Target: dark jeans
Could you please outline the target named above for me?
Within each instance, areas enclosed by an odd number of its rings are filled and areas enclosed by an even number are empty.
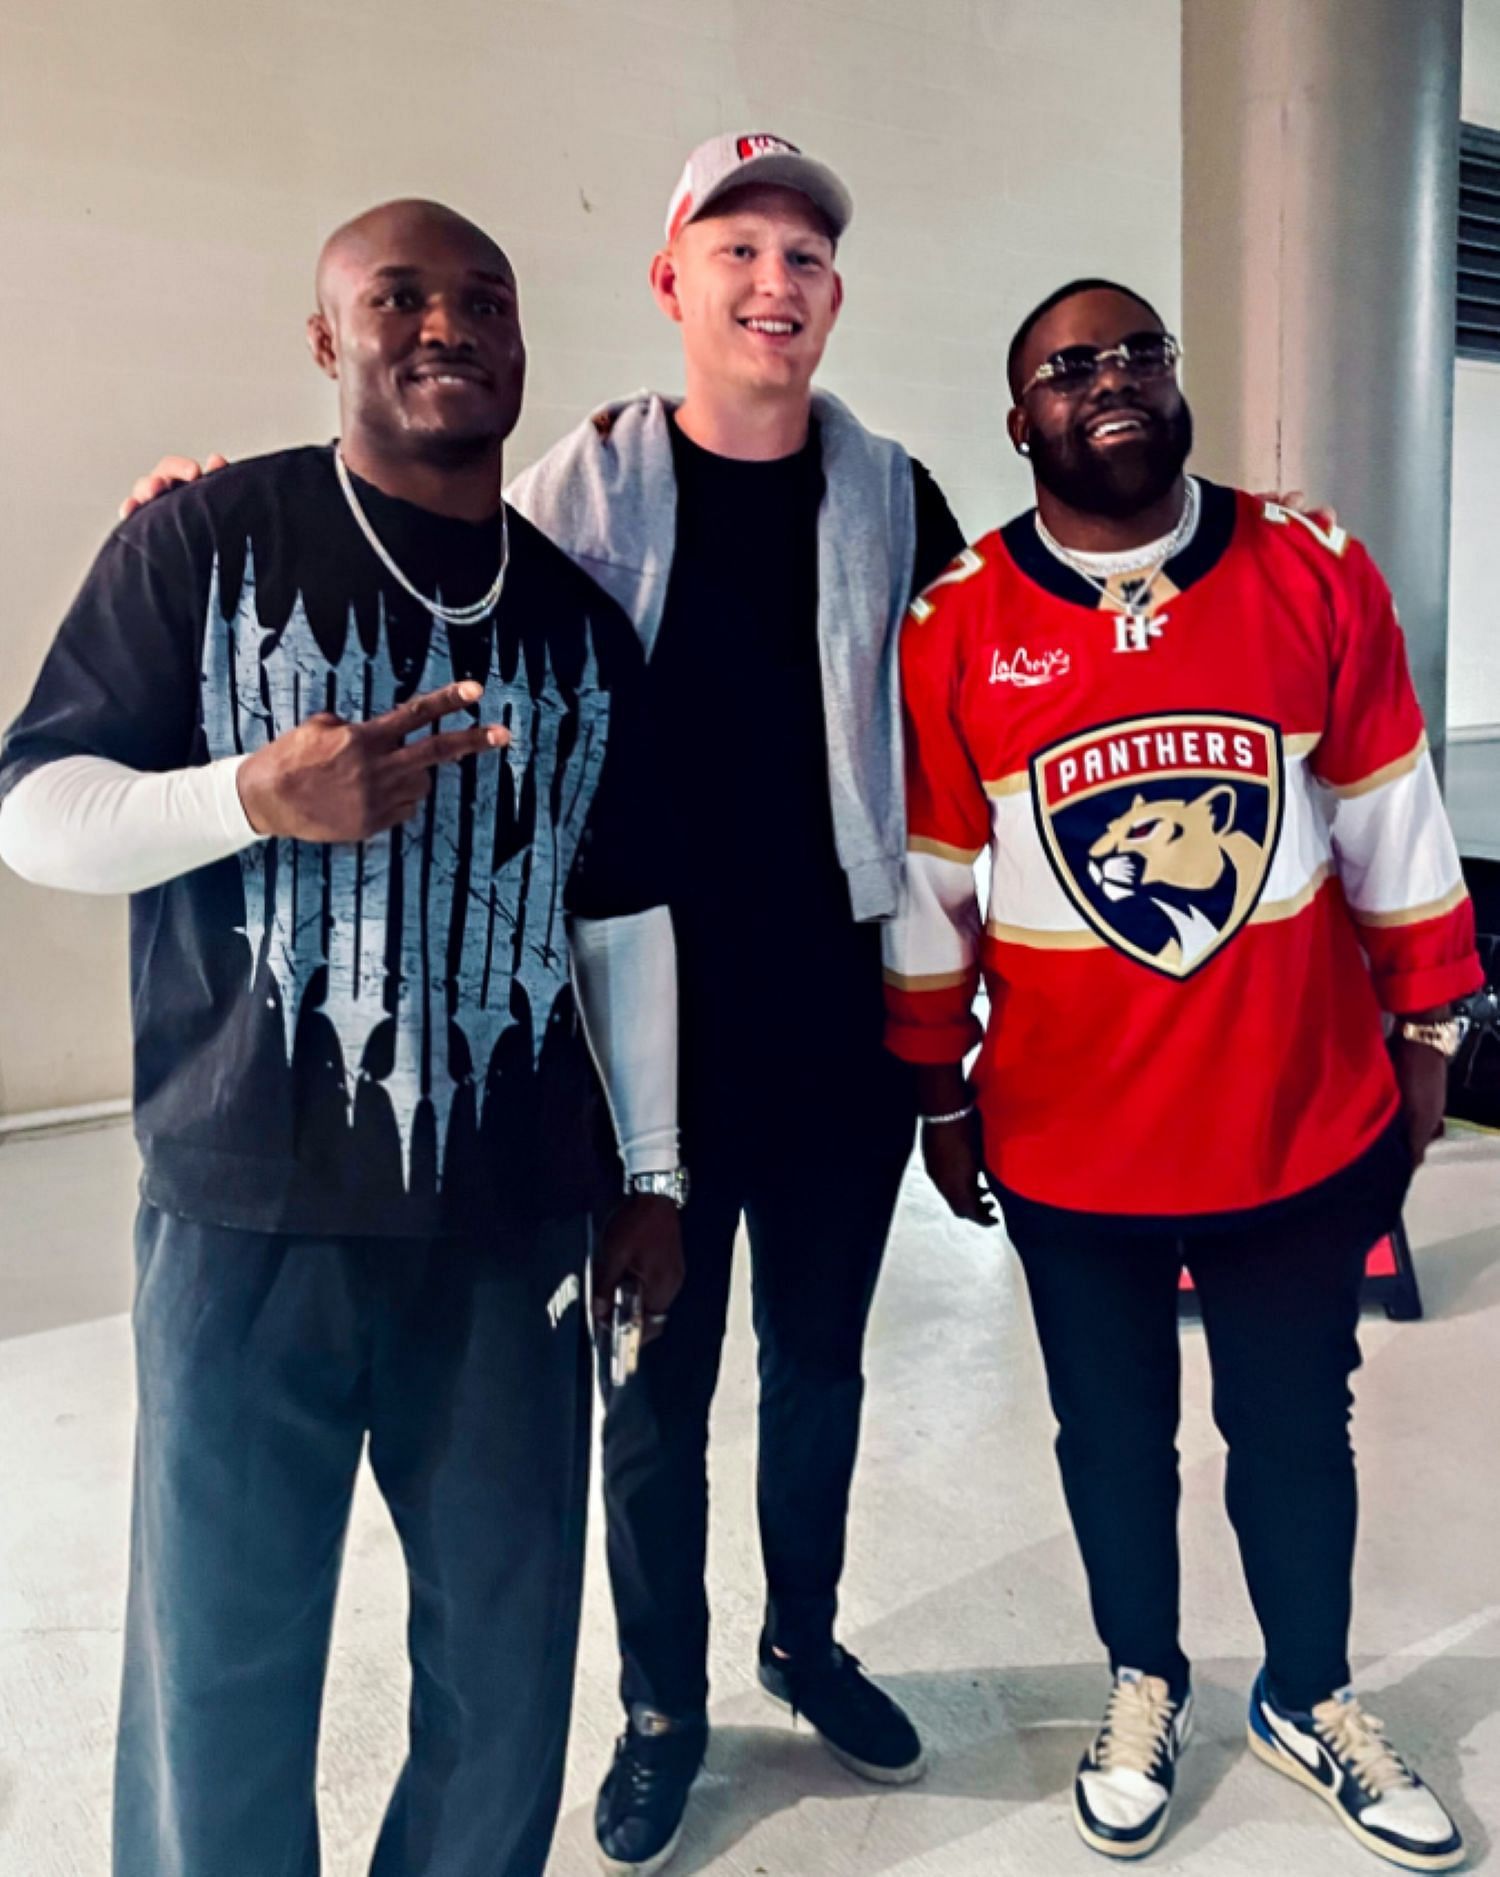
[[[364,1445],[401,1540],[409,1577],[410,1743],[373,1860],[375,1877],[541,1877],[559,1803],[574,1664],[587,1492],[589,1381],[584,1315],[575,1292],[587,1251],[587,1226],[570,1220],[506,1242],[278,1238],[196,1224],[143,1208],[138,1219],[135,1324],[139,1405],[129,1597],[115,1808],[114,1877],[314,1877],[320,1867],[314,1781],[322,1686],[351,1496]]]
[[[832,1636],[864,1388],[862,1350],[869,1309],[914,1128],[909,1083],[895,1065],[876,1062],[873,1078],[850,1077],[824,1125],[758,1147],[753,1129],[698,1112],[687,1136],[693,1189],[683,1220],[687,1276],[662,1338],[647,1347],[630,1385],[606,1393],[603,1458],[609,1561],[623,1662],[622,1698],[683,1719],[706,1708],[709,1615],[704,1580],[708,1510],[707,1447],[709,1412],[719,1373],[735,1239],[742,1213],[748,1226],[759,1359],[758,1507],[772,1641],[790,1654],[825,1648]]]
[[[1213,1414],[1227,1444],[1226,1501],[1265,1646],[1269,1680],[1279,1699],[1304,1710],[1345,1684],[1357,1505],[1348,1380],[1361,1361],[1356,1332],[1365,1254],[1398,1216],[1407,1175],[1400,1156],[1388,1156],[1377,1176],[1338,1210],[1257,1228],[1129,1236],[1090,1230],[1084,1217],[1067,1239],[1041,1209],[1010,1202],[1005,1222],[1023,1261],[1059,1429],[1057,1450],[1064,1489],[1088,1578],[1095,1625],[1115,1667],[1130,1666],[1184,1686],[1189,1665],[1179,1643],[1178,1454],[1179,1392],[1178,1281],[1185,1263],[1197,1288],[1211,1369]]]

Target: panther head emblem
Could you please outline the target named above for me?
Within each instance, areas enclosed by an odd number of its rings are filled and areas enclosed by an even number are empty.
[[[1140,895],[1149,899],[1168,920],[1176,934],[1162,958],[1186,969],[1240,922],[1257,892],[1261,875],[1262,847],[1248,834],[1235,832],[1237,800],[1234,788],[1219,784],[1192,798],[1136,795],[1129,809],[1111,821],[1089,850],[1088,869],[1091,880],[1107,899],[1118,902]]]

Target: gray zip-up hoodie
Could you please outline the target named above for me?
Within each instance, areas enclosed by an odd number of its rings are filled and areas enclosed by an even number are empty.
[[[821,392],[813,397],[826,489],[819,520],[819,639],[834,833],[856,920],[882,920],[895,913],[903,875],[906,834],[898,660],[899,629],[909,601],[917,546],[911,461],[901,445],[868,432],[837,399]],[[603,407],[509,485],[506,498],[621,604],[633,620],[649,658],[662,618],[676,539],[676,489],[669,422],[672,402],[644,392]],[[745,566],[725,570],[727,578],[753,578],[754,542],[747,540]]]

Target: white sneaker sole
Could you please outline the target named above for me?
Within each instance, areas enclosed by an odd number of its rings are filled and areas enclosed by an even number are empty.
[[[653,1877],[665,1868],[679,1848],[684,1829],[684,1822],[680,1824],[665,1847],[651,1858],[636,1862],[616,1860],[610,1857],[596,1844],[596,1854],[601,1870],[609,1877]]]
[[[1323,1799],[1349,1833],[1365,1848],[1389,1862],[1404,1868],[1421,1871],[1435,1871],[1455,1868],[1465,1860],[1466,1847],[1444,1853],[1421,1853],[1394,1846],[1365,1829],[1348,1815],[1339,1804],[1335,1793],[1290,1759],[1265,1744],[1252,1726],[1247,1726],[1247,1740],[1252,1753],[1265,1764],[1302,1785]]]
[[[1073,1802],[1073,1818],[1078,1834],[1091,1849],[1105,1856],[1120,1860],[1132,1860],[1142,1858],[1156,1848],[1167,1830],[1170,1807],[1146,1837],[1125,1843],[1097,1835],[1086,1822],[1079,1808],[1075,1794]]]
[[[916,1760],[901,1768],[881,1767],[861,1760],[836,1744],[809,1721],[820,1742],[834,1759],[861,1778],[873,1783],[892,1786],[904,1786],[919,1780],[927,1769],[926,1751],[920,1752]],[[807,1717],[795,1715],[789,1703],[773,1693],[762,1684],[758,1684],[765,1699],[780,1712],[793,1715],[793,1720]]]

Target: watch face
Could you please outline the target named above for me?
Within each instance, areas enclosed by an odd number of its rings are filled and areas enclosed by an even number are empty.
[[[689,1181],[686,1170],[680,1169],[631,1175],[627,1183],[628,1190],[638,1194],[668,1198],[680,1209],[687,1204]]]

